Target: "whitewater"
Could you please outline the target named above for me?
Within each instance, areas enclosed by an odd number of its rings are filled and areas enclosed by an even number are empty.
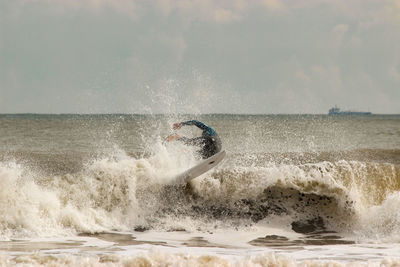
[[[0,117],[0,264],[73,266],[77,265],[136,266],[168,265],[177,266],[294,266],[301,265],[324,266],[328,265],[397,266],[400,262],[400,115],[348,116],[306,115],[66,115],[9,114]],[[177,142],[165,143],[164,138],[172,132],[171,123],[188,119],[198,119],[210,125],[219,133],[227,156],[218,167],[186,184],[170,185],[175,176],[193,166],[200,160],[195,148]],[[199,135],[198,129],[187,127],[180,132],[187,136]]]

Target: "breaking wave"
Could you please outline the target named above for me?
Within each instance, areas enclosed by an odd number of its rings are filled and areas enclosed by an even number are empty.
[[[4,161],[0,163],[0,236],[4,239],[27,236],[49,236],[82,233],[90,233],[117,230],[127,231],[152,229],[196,231],[205,231],[217,227],[247,227],[255,224],[266,223],[277,216],[288,217],[287,226],[298,233],[309,233],[319,231],[335,231],[352,235],[362,240],[378,238],[386,241],[400,240],[400,213],[397,208],[400,203],[400,166],[395,163],[372,162],[353,160],[321,161],[314,163],[302,163],[268,162],[262,166],[251,164],[245,158],[240,165],[240,155],[228,155],[228,159],[214,170],[194,180],[187,185],[173,186],[167,184],[177,174],[196,163],[194,153],[178,153],[183,148],[169,147],[159,144],[155,153],[148,157],[138,158],[126,155],[123,151],[82,164],[81,170],[60,175],[39,171],[14,161]]]

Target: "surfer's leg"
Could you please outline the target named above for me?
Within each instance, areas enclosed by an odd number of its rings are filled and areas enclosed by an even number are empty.
[[[215,138],[211,137],[203,137],[204,139],[204,145],[201,151],[202,157],[205,159],[210,157],[217,153],[218,153],[218,147],[216,141],[215,143]]]

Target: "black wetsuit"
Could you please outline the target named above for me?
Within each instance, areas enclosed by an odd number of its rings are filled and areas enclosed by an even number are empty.
[[[209,126],[199,121],[195,120],[188,121],[182,122],[182,126],[187,125],[194,125],[202,130],[202,137],[192,138],[180,137],[178,140],[185,142],[185,144],[198,146],[201,147],[200,153],[203,159],[208,158],[217,153],[221,151],[221,142],[219,137],[217,133]]]

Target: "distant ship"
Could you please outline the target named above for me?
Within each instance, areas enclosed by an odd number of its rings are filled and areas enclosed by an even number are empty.
[[[328,114],[331,115],[369,115],[373,114],[371,112],[353,111],[340,111],[340,107],[339,109],[337,106],[330,108]]]

